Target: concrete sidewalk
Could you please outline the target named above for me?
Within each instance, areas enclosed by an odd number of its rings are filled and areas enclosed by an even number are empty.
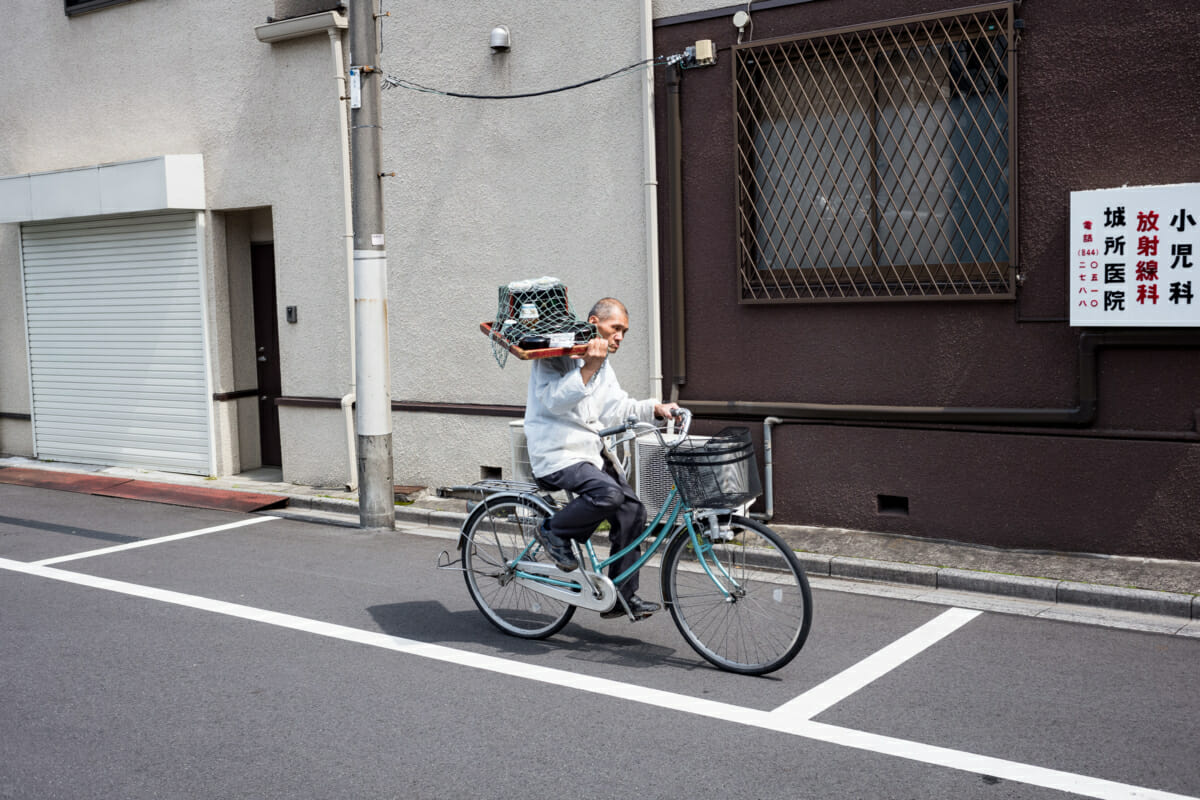
[[[1146,624],[1147,629],[1166,630],[1175,625],[1189,635],[1200,635],[1200,563],[1129,557],[1010,550],[884,534],[816,527],[772,524],[801,558],[803,566],[814,581],[867,581],[889,587],[892,593],[941,603],[933,594],[969,593],[1033,604],[1029,613],[1040,613],[1036,609],[1057,609],[1056,617],[1071,618],[1071,608],[1086,608],[1157,617],[1159,622]],[[208,478],[131,469],[43,462],[17,457],[0,458],[0,469],[10,467],[101,475],[130,480],[189,485],[210,490],[283,495],[289,499],[283,514],[315,516],[335,524],[357,526],[357,494],[338,488],[309,487],[283,482],[279,469],[262,469],[226,478]],[[468,509],[467,500],[436,497],[426,490],[397,505],[396,518],[398,527],[430,527],[453,531],[460,526]]]

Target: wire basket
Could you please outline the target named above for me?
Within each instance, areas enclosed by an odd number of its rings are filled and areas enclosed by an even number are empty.
[[[704,441],[685,440],[665,453],[665,460],[681,496],[692,508],[736,508],[758,497],[762,491],[753,445],[749,430],[743,427],[731,427]]]

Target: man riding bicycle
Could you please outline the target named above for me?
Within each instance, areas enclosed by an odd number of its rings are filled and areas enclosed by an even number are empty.
[[[551,517],[535,535],[561,571],[572,571],[579,566],[569,542],[586,542],[601,521],[610,522],[609,536],[613,554],[627,546],[645,527],[646,511],[596,432],[631,417],[649,422],[655,415],[667,419],[678,406],[653,399],[633,400],[621,387],[607,357],[618,350],[629,325],[627,309],[618,299],[607,297],[596,302],[587,319],[599,330],[581,357],[560,357],[534,360],[528,388],[524,427],[533,474],[544,488],[566,490],[576,497]],[[638,576],[635,572],[621,587],[622,597],[636,620],[650,616],[660,605],[637,597]],[[640,548],[635,549],[609,566],[609,576],[614,579],[638,560]],[[601,616],[608,618],[621,616],[626,612],[618,605]]]

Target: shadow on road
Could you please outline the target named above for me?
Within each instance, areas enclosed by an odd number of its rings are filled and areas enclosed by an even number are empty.
[[[646,668],[668,666],[685,669],[709,668],[689,650],[682,651],[629,636],[614,635],[572,623],[557,634],[545,640],[528,640],[506,635],[493,627],[479,612],[472,610],[450,612],[437,601],[410,601],[367,608],[382,633],[421,641],[448,645],[460,644],[477,651],[496,651],[507,656],[527,658],[563,652],[572,660],[629,668]],[[579,611],[576,618],[589,612]]]

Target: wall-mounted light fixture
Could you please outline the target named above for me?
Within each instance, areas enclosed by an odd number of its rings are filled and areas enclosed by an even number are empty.
[[[747,25],[753,32],[753,24],[748,10],[740,10],[733,15],[733,24],[738,30],[738,36],[737,43],[742,43],[743,38]],[[747,2],[747,9],[751,5]]]
[[[490,37],[490,46],[494,52],[507,52],[511,46],[511,41],[509,29],[503,25],[498,25],[491,30]]]

